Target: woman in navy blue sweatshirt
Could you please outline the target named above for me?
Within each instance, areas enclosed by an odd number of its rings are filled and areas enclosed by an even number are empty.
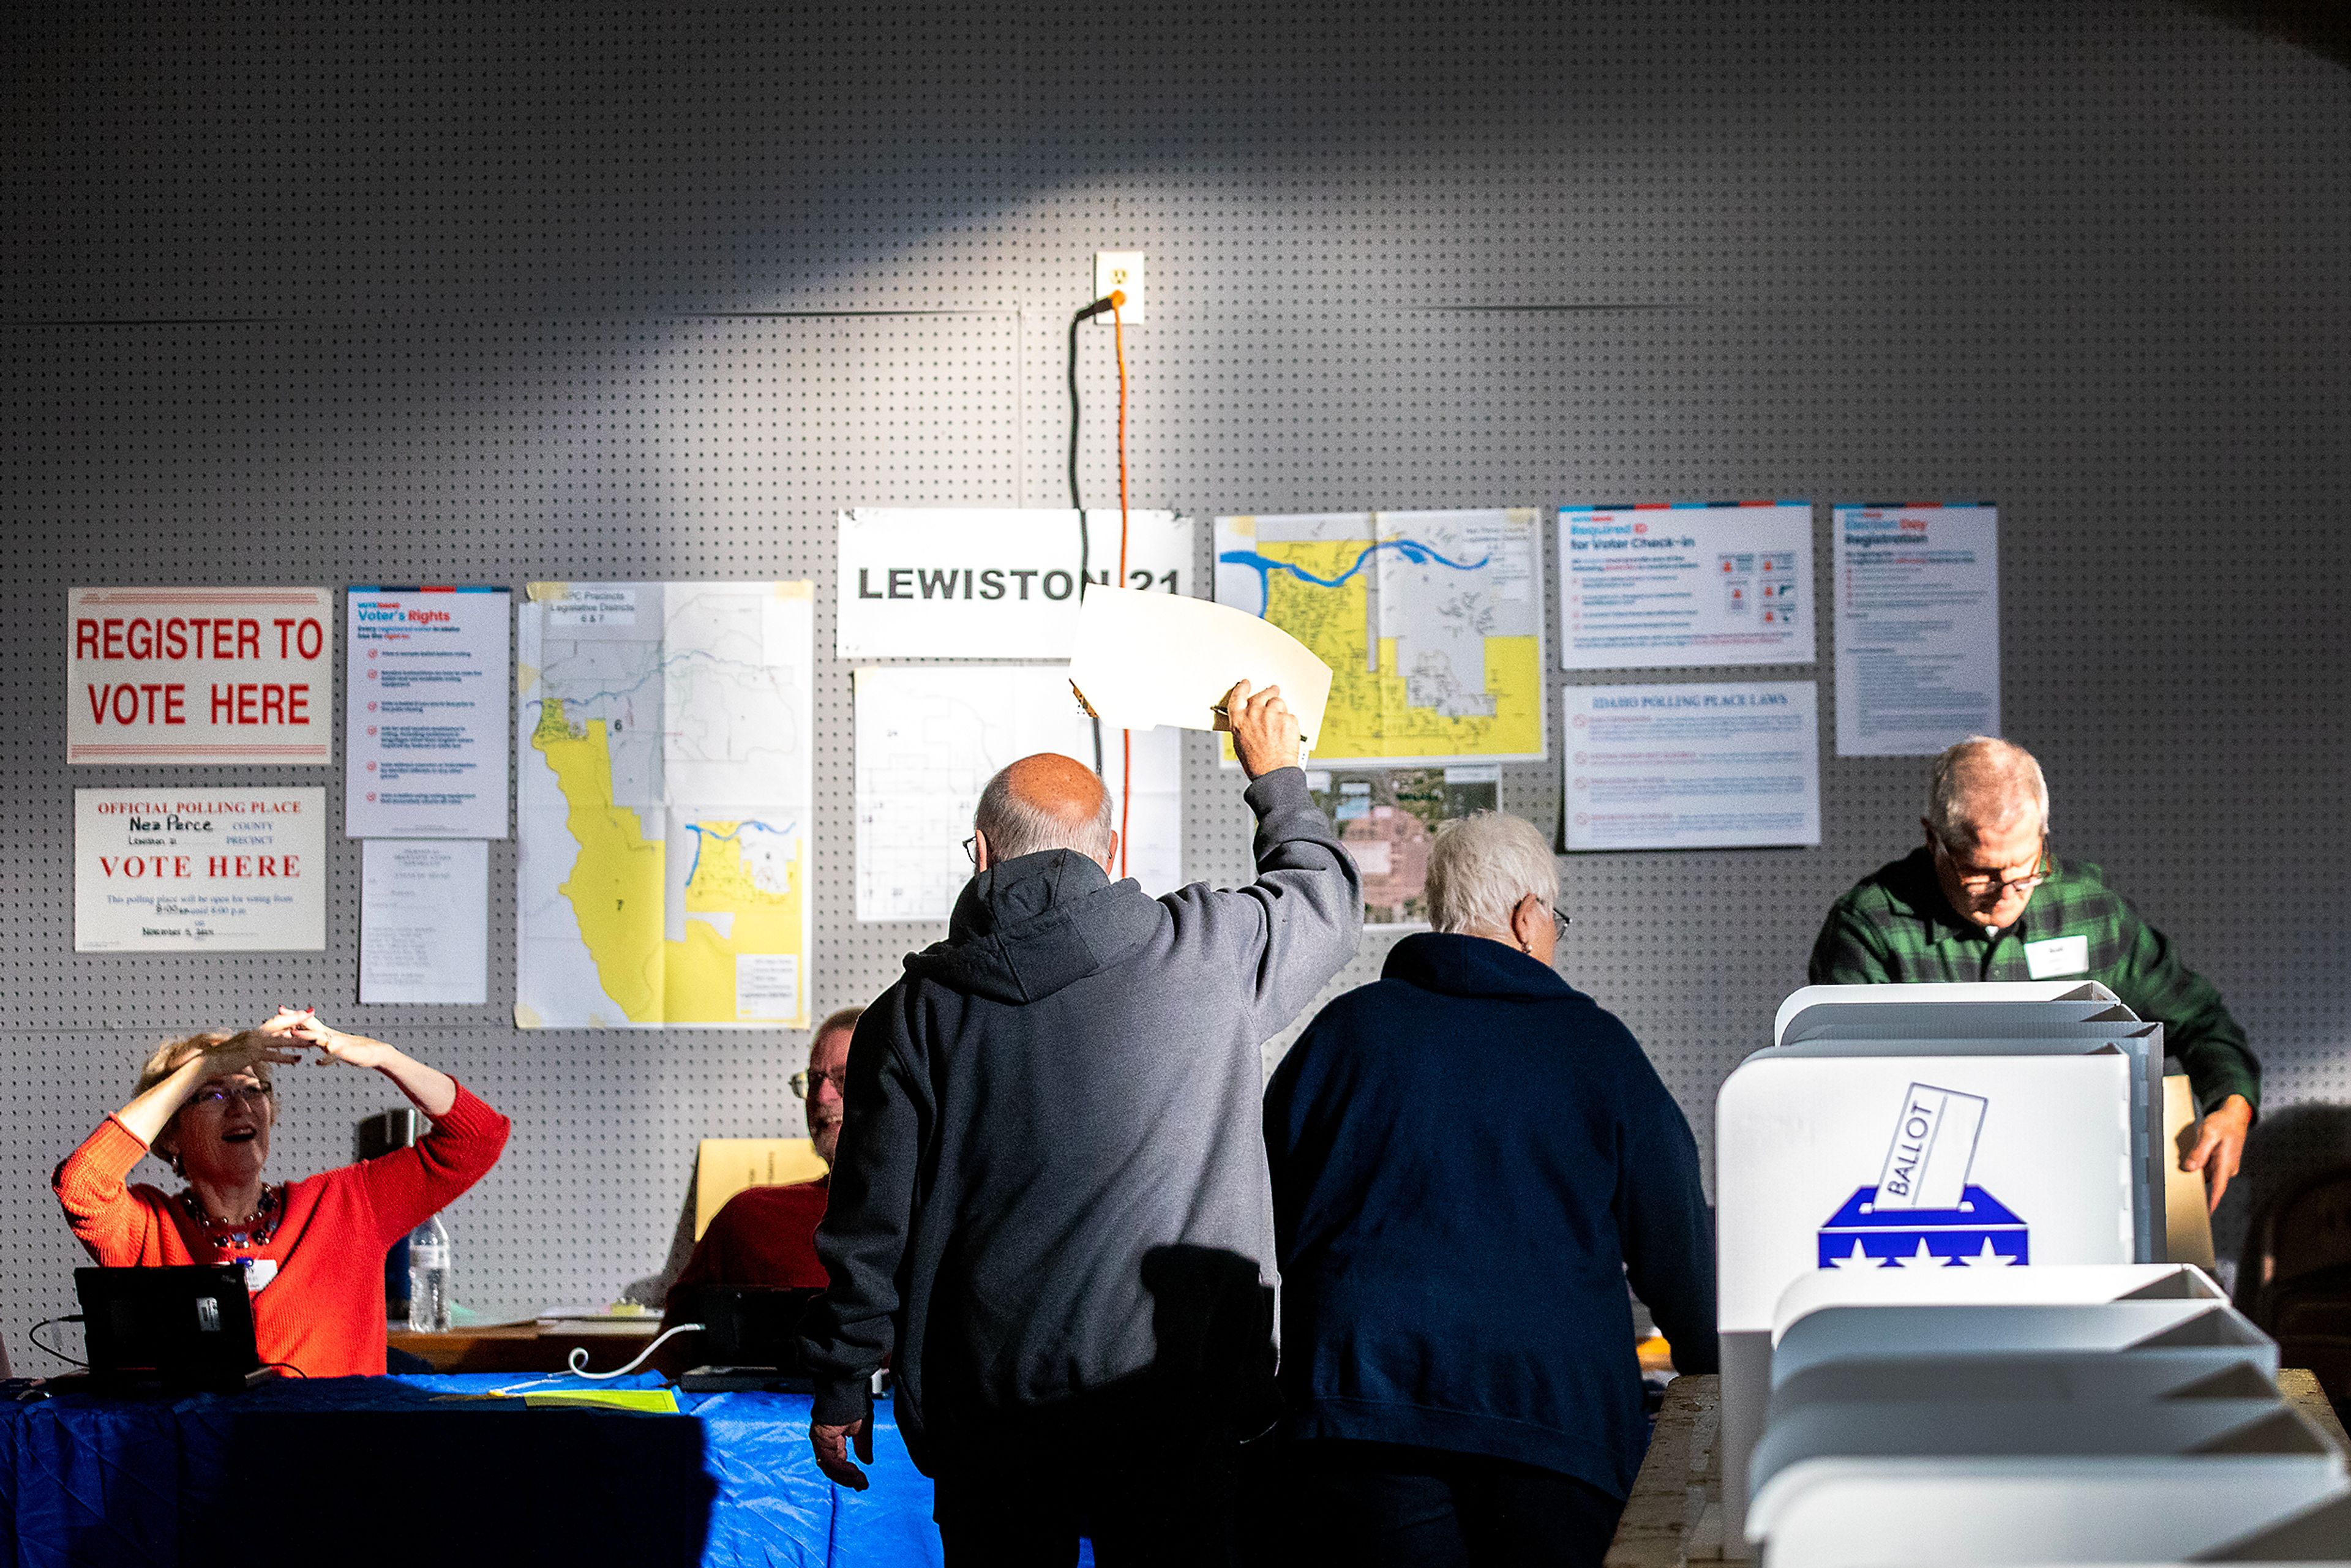
[[[1433,930],[1398,942],[1379,980],[1338,998],[1315,1019],[1271,1078],[1264,1109],[1283,1287],[1281,1379],[1290,1410],[1282,1510],[1329,1560],[1368,1564],[1599,1563],[1647,1441],[1626,1281],[1650,1308],[1683,1373],[1716,1370],[1715,1285],[1711,1228],[1689,1125],[1625,1026],[1553,972],[1558,866],[1539,831],[1517,817],[1481,813],[1439,837],[1427,873]]]

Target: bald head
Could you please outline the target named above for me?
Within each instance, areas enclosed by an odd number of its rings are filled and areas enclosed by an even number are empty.
[[[1926,823],[1946,845],[1959,844],[1973,837],[2022,829],[2042,830],[2047,828],[2049,806],[2047,787],[2040,766],[2029,751],[2004,739],[1978,736],[1957,743],[1938,757],[1926,806]]]
[[[975,814],[975,826],[986,842],[989,864],[1053,849],[1071,849],[1107,867],[1115,850],[1111,800],[1101,780],[1082,764],[1058,753],[1043,753],[1019,759],[999,771],[986,786]]]

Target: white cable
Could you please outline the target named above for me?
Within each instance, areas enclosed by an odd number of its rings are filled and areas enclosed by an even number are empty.
[[[659,1334],[640,1354],[621,1368],[609,1372],[599,1373],[587,1371],[585,1364],[588,1352],[584,1345],[573,1347],[567,1359],[569,1376],[592,1381],[607,1381],[626,1375],[637,1370],[664,1342],[680,1333],[701,1331],[706,1326],[699,1323],[685,1323],[674,1326]],[[559,1381],[566,1374],[557,1374],[492,1390],[492,1395],[504,1396]]]

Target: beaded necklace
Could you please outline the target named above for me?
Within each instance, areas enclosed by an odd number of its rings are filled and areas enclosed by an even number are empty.
[[[193,1187],[184,1189],[180,1198],[188,1212],[195,1218],[208,1242],[218,1250],[225,1251],[246,1247],[265,1248],[273,1237],[281,1218],[282,1203],[277,1186],[265,1186],[254,1214],[237,1220],[221,1220],[212,1217]]]

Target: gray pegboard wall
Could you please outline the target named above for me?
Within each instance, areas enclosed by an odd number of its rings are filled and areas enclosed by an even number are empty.
[[[70,948],[70,790],[139,781],[339,784],[334,771],[65,768],[59,626],[69,584],[813,577],[820,651],[831,648],[831,517],[848,505],[1065,505],[1065,331],[1099,247],[1147,253],[1152,322],[1131,334],[1135,501],[1196,514],[1652,499],[1991,497],[2002,505],[2006,722],[2049,765],[2060,852],[2100,860],[2230,997],[2268,1065],[2270,1174],[2351,1142],[2341,925],[2351,392],[2351,81],[2340,67],[2177,5],[1617,4],[1559,7],[903,5],[845,15],[735,5],[16,7],[5,19],[0,493],[4,802],[0,1331],[22,1366],[26,1324],[66,1308],[73,1249],[46,1181],[161,1035],[307,1001],[464,1076],[517,1123],[506,1160],[454,1213],[462,1300],[493,1314],[609,1298],[661,1262],[700,1135],[797,1131],[798,1033],[514,1031],[512,841],[494,847],[491,1007],[355,1007],[358,850],[337,837],[325,954],[80,958]],[[1825,903],[1914,838],[1920,762],[1838,759],[1827,753],[1822,850],[1592,856],[1568,861],[1566,973],[1631,1022],[1709,1146],[1714,1090],[1795,983]],[[817,1004],[870,997],[936,927],[852,920],[849,672],[818,664]],[[371,1078],[289,1071],[279,1175],[348,1158],[350,1123],[387,1098]],[[1231,882],[1247,872],[1238,781],[1189,745],[1186,845],[1191,874]],[[1086,501],[1115,498],[1109,333],[1082,332]],[[1506,768],[1504,804],[1549,826],[1559,806],[1552,766]],[[1340,981],[1377,974],[1379,942]]]

